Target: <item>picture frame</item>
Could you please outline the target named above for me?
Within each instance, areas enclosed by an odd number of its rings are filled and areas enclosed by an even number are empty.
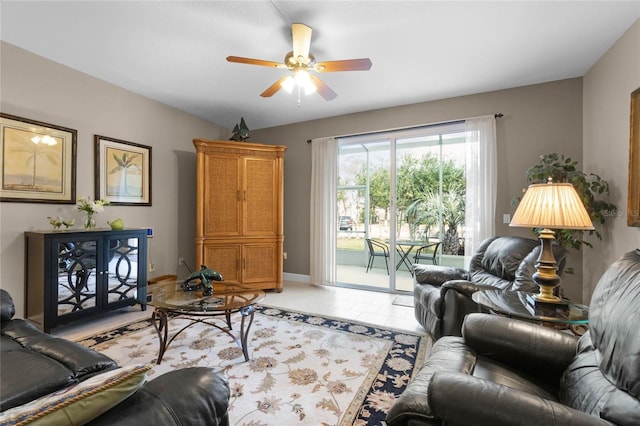
[[[113,205],[152,206],[152,147],[100,135],[94,135],[95,147],[95,200],[102,199],[109,201]]]
[[[0,202],[46,203],[55,204],[75,204],[76,197],[77,130],[0,112],[0,153],[2,160],[0,175]]]
[[[640,227],[640,87],[631,93],[630,118],[630,136],[629,159],[628,196],[627,219],[627,226]]]

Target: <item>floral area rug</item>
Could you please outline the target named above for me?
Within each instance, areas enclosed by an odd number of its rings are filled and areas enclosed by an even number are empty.
[[[159,348],[158,337],[150,320],[143,320],[82,340],[81,344],[110,356],[122,366],[137,363],[152,363],[154,368],[147,373],[150,379],[171,370],[192,366],[214,367],[228,378],[231,391],[229,414],[232,425],[383,425],[387,410],[410,382],[415,365],[421,365],[428,341],[428,337],[351,322],[262,306],[256,306],[255,318],[250,330],[248,341],[250,361],[245,363],[241,349],[230,336],[210,325],[196,323],[178,335],[168,348],[160,365],[155,364]],[[169,318],[169,336],[190,322],[185,317]],[[240,315],[236,313],[232,318],[233,330],[239,329]],[[220,326],[223,317],[216,317]]]

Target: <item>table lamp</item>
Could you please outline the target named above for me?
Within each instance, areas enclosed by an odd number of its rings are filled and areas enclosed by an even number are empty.
[[[543,303],[559,304],[563,301],[552,292],[559,283],[561,278],[557,275],[557,265],[552,248],[552,244],[555,238],[555,232],[551,229],[594,230],[592,222],[577,192],[571,183],[553,183],[550,178],[548,183],[530,185],[524,195],[515,212],[509,226],[519,227],[542,228],[539,235],[541,250],[536,265],[537,272],[532,275],[533,280],[540,288],[539,294],[534,296],[535,303]]]

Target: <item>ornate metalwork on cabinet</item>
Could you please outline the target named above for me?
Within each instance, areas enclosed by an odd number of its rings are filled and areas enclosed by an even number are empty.
[[[146,310],[146,290],[147,238],[145,229],[127,229],[120,231],[103,230],[51,232],[41,231],[25,233],[27,266],[26,271],[26,316],[46,332],[57,326],[100,313],[140,303],[142,310]]]

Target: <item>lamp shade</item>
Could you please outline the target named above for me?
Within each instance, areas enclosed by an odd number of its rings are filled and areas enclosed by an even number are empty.
[[[545,183],[543,184],[533,184],[529,186],[517,208],[510,223],[510,226],[521,227],[531,227],[557,229],[594,230],[592,222],[575,188],[569,183]]]

